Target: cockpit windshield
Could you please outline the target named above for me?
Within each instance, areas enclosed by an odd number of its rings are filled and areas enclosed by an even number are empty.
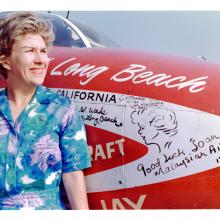
[[[56,35],[56,38],[54,44],[55,46],[76,47],[82,48],[83,47],[120,47],[116,43],[108,38],[108,37],[101,33],[99,33],[92,28],[87,25],[83,24],[82,22],[70,19],[65,19],[52,14],[46,14],[46,13],[42,16],[47,19],[48,19],[53,23],[54,27],[54,31]],[[81,37],[79,34],[80,31]],[[87,44],[84,42],[87,41]]]
[[[60,18],[51,14],[43,14],[43,17],[51,21],[53,25],[54,29],[55,37],[56,35],[55,40],[53,44],[55,46],[72,47],[83,48],[81,47],[86,47],[85,43],[83,41],[77,33],[70,25]]]

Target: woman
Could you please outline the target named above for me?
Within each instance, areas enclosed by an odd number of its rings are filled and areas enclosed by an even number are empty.
[[[0,209],[19,209],[23,208],[42,209],[65,209],[60,197],[59,186],[62,178],[65,189],[72,209],[88,209],[88,205],[84,177],[82,169],[90,167],[90,159],[86,142],[85,130],[80,118],[73,103],[68,99],[57,94],[42,86],[45,78],[49,62],[48,55],[48,50],[54,39],[54,35],[52,25],[48,22],[29,12],[17,12],[10,14],[0,21],[0,72],[5,78],[7,82],[7,88],[0,92]]]

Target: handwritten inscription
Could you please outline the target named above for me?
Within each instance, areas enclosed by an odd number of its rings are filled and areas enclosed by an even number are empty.
[[[183,167],[187,168],[190,163],[195,160],[201,159],[202,158],[207,157],[207,154],[206,154],[202,152],[195,154],[188,154],[190,155],[186,157],[179,161],[176,161],[164,167],[160,167],[159,170],[155,172],[155,176],[157,176],[161,174],[165,174],[177,169],[177,168],[182,167]]]
[[[158,157],[156,162],[151,164],[151,165],[147,167],[146,168],[144,164],[140,164],[137,166],[137,170],[143,172],[144,176],[148,176],[146,175],[149,174],[154,171],[158,168],[162,167],[161,166],[161,162],[159,158]]]
[[[107,113],[103,106],[102,105],[101,109],[94,107],[96,108],[89,108],[89,113],[94,113],[104,115],[108,114]]]
[[[212,135],[209,137],[207,137],[203,140],[196,141],[198,140],[191,138],[190,141],[194,146],[195,147],[191,150],[194,152],[197,152],[198,150],[199,149],[204,148],[207,143],[210,143],[214,141],[215,140],[220,139],[220,137],[216,136],[217,135]]]
[[[162,175],[166,175],[166,174],[181,168],[188,169],[190,165],[195,164],[196,162],[208,157],[211,155],[217,155],[216,162],[219,163],[220,161],[220,156],[219,158],[220,150],[220,137],[217,135],[213,134],[211,135],[206,137],[200,140],[196,140],[195,138],[192,138],[188,141],[192,144],[192,148],[190,152],[186,153],[184,149],[177,149],[176,152],[167,154],[163,154],[162,156],[157,158],[155,162],[151,163],[150,165],[144,164],[142,163],[137,165],[137,171],[141,173],[145,176],[146,176],[152,173],[156,176]]]
[[[94,127],[95,126],[99,125],[105,122],[111,123],[115,125],[116,127],[120,127],[122,126],[122,122],[119,122],[116,116],[115,117],[99,116],[97,117],[91,114],[89,114],[85,116],[83,115],[81,115],[81,117],[84,122],[88,122],[88,121],[93,123]]]
[[[164,106],[164,102],[162,101],[155,100],[151,99],[147,99],[143,97],[135,96],[128,96],[122,95],[119,97],[119,101],[124,102],[126,103],[124,104],[131,106],[129,107],[136,110],[140,110],[148,108],[155,107]]]
[[[178,153],[175,154],[177,155],[173,157],[169,157],[165,155],[164,156],[164,161],[163,161],[159,158],[158,157],[156,163],[152,163],[151,165],[147,167],[147,166],[143,164],[139,164],[137,167],[137,170],[141,172],[145,176],[146,176],[152,172],[153,172],[155,176],[158,176],[162,174],[164,175],[181,167],[188,168],[189,164],[194,161],[208,156],[208,155],[202,152],[197,153],[193,154],[190,154],[182,159],[181,157],[180,160],[175,160],[176,157],[180,157],[181,155],[185,155],[184,151],[182,150]],[[172,160],[172,162],[166,163],[170,160]]]
[[[219,153],[220,151],[220,144],[219,142],[218,146],[211,145],[209,146],[209,150],[210,154],[212,154]]]
[[[164,162],[166,163],[174,159],[183,156],[181,155],[185,155],[185,153],[183,149],[182,150],[178,149],[177,152],[176,152],[171,155],[167,155],[163,154],[164,158]]]
[[[81,116],[82,120],[86,123],[87,122],[92,122],[94,126],[100,125],[103,123],[109,123],[114,125],[117,127],[122,127],[123,123],[116,117],[118,116],[110,116],[106,110],[105,110],[103,106],[99,107],[85,107],[81,106],[79,110],[80,113],[82,113]]]
[[[137,84],[154,85],[157,87],[160,86],[164,86],[169,89],[177,88],[179,90],[186,88],[188,88],[189,92],[194,93],[204,90],[207,82],[208,76],[199,77],[194,79],[188,80],[186,76],[179,76],[175,77],[170,74],[162,73],[155,74],[153,71],[147,69],[147,67],[139,64],[130,64],[128,67],[122,70],[117,73],[112,75],[112,76],[109,80],[119,83],[126,82],[130,82],[135,85]],[[86,85],[96,78],[101,74],[109,70],[108,66],[97,66],[89,64],[82,65],[81,63],[74,61],[78,58],[74,57],[64,61],[60,63],[51,70],[50,75],[53,76],[62,76],[66,77],[70,76],[72,77],[77,76],[81,79],[79,81],[80,85]]]

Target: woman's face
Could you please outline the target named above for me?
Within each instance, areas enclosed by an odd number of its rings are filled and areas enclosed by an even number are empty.
[[[27,34],[16,40],[13,46],[11,55],[7,58],[8,70],[8,82],[14,82],[17,84],[25,85],[34,87],[40,85],[44,82],[49,62],[48,54],[46,45],[44,39],[38,34]]]

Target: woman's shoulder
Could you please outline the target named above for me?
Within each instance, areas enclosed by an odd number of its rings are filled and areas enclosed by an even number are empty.
[[[59,94],[52,90],[51,88],[43,87],[44,91],[45,89],[45,94],[47,98],[51,102],[59,104],[61,106],[65,107],[69,107],[70,105],[74,105],[73,101],[71,99],[61,95],[62,94]]]

